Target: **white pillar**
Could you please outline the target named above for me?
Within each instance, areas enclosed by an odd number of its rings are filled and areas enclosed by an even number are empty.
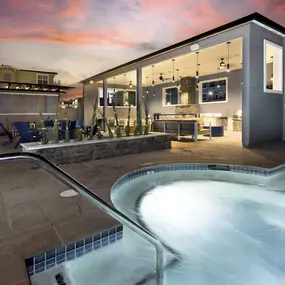
[[[143,91],[142,84],[142,68],[140,67],[139,66],[136,70],[136,96],[137,102],[136,100],[137,107],[139,103],[141,107],[141,104],[141,100]],[[138,107],[137,109],[137,122],[138,120]],[[140,112],[141,110],[141,108],[140,107]]]
[[[107,89],[108,91],[107,86],[107,79],[105,79],[107,78],[103,79],[103,103],[104,101],[103,106],[103,119],[107,118],[106,117],[107,103]],[[106,131],[106,123],[104,119],[103,127],[103,131]]]

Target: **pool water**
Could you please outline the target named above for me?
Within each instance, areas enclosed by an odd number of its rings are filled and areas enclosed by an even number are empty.
[[[242,184],[219,181],[193,180],[189,181],[178,181],[153,187],[141,200],[139,206],[140,216],[147,228],[153,233],[166,245],[175,251],[181,260],[166,273],[167,284],[224,285],[268,285],[280,285],[285,283],[285,192],[272,190],[268,187]]]

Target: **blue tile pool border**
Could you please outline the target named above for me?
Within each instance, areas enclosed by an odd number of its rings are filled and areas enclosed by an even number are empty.
[[[123,238],[123,226],[121,225],[101,232],[74,242],[59,247],[29,258],[25,259],[27,270],[29,277],[45,271],[56,266],[68,261],[76,259],[86,254],[111,244],[115,243]]]
[[[177,164],[172,164],[158,165],[139,169],[124,175],[116,181],[112,188],[112,191],[117,189],[125,183],[137,178],[143,176],[154,173],[164,172],[171,171],[183,171],[187,170],[194,171],[207,171],[211,170],[220,171],[225,171],[241,173],[260,176],[268,176],[273,174],[279,171],[284,170],[285,166],[284,165],[270,169],[266,168],[247,166],[227,164],[202,163],[179,163]]]

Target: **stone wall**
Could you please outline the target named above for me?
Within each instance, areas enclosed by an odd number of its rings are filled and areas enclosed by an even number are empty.
[[[196,100],[195,95],[196,94],[195,89],[195,78],[191,77],[182,77],[180,81],[181,86],[180,89],[180,104],[186,105],[189,104],[195,104]]]
[[[190,104],[192,105],[176,106],[175,109],[175,114],[198,114],[199,112],[199,105],[195,104]]]
[[[78,162],[87,161],[129,154],[133,154],[157,150],[170,149],[171,147],[171,135],[163,134],[155,134],[151,135],[131,137],[96,140],[66,143],[59,145],[36,145],[33,143],[21,144],[23,152],[31,152],[36,153],[56,164],[66,164]]]

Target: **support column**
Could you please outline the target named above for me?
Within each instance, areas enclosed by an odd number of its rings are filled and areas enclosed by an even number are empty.
[[[107,79],[105,79],[107,78],[103,79],[103,130],[105,133],[106,129],[106,123],[105,118],[106,118],[107,102],[107,98],[108,100],[107,95]]]
[[[140,67],[139,66],[136,70],[136,96],[137,102],[136,100],[137,108],[137,112],[136,116],[137,124],[137,126],[139,122],[139,118],[141,118],[141,107],[142,103],[141,101],[143,92],[142,83],[142,68]],[[142,127],[140,127],[140,130],[138,130],[139,134],[141,131]]]

